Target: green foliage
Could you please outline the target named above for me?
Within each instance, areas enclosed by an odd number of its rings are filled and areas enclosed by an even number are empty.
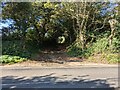
[[[89,62],[102,63],[110,63],[108,64],[120,63],[120,57],[118,53],[110,53],[106,52],[108,53],[96,54],[95,54],[89,57],[88,60]]]
[[[120,51],[120,39],[118,38],[113,38],[111,48],[107,48],[110,50],[111,50],[112,53],[119,53]]]
[[[21,62],[27,60],[27,58],[24,58],[17,56],[4,55],[3,55],[1,56],[0,57],[0,63],[9,63],[9,64]]]
[[[103,39],[99,39],[94,43],[93,44],[91,48],[92,48],[94,53],[103,53],[107,48],[108,42],[107,38],[101,38]]]
[[[68,47],[67,53],[71,56],[78,56],[82,53],[82,49],[74,46],[69,46],[71,47]]]
[[[111,48],[108,44],[108,39],[106,38],[102,38],[100,39],[99,39],[95,42],[93,44],[91,48],[93,51],[93,53],[99,53],[108,52],[115,53],[116,51],[116,53],[120,51],[120,43],[119,39],[115,38],[113,38]]]
[[[119,51],[119,43],[120,43],[118,39],[117,38],[113,38],[112,46],[110,48],[108,45],[108,39],[106,38],[102,38],[100,39],[99,39],[91,45],[88,45],[86,49],[82,50],[83,49],[73,46],[69,47],[68,49],[68,53],[70,56],[74,56],[88,58],[88,61],[97,62],[101,62],[105,63],[103,62],[110,63],[115,63],[120,62],[120,56],[118,55]]]
[[[105,55],[106,60],[111,63],[120,63],[120,58],[119,54],[114,54],[110,53],[110,54]]]
[[[68,47],[67,53],[69,54],[67,55],[78,57],[82,57],[83,59],[83,57],[87,58],[91,55],[92,49],[90,48],[82,50],[83,49],[78,47],[72,46],[70,47]]]
[[[26,36],[25,40],[26,44],[30,49],[34,47],[34,49],[38,46],[37,43],[38,45],[37,39],[38,41],[38,38],[35,30],[29,29],[28,30],[27,34],[26,32]],[[31,46],[32,46],[32,47],[31,48]]]
[[[39,52],[38,51],[38,50],[35,46],[34,48],[32,44],[32,47],[30,43],[30,45],[27,45],[28,43],[26,45],[21,42],[20,40],[15,40],[17,41],[3,41],[2,44],[2,54],[4,54],[0,57],[1,61],[0,62],[3,63],[11,63],[9,64],[21,62],[32,58],[34,54],[34,58],[35,57],[35,53]]]
[[[23,48],[24,44],[23,45],[21,41],[3,41],[2,44],[2,54],[4,55],[8,55],[19,56],[25,58],[30,58],[30,54],[31,55],[28,50]]]

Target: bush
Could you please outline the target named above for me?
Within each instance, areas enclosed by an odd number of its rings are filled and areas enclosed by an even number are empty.
[[[120,63],[120,55],[119,57],[118,53],[104,53],[100,54],[96,54],[92,56],[91,55],[88,59],[88,61],[93,62],[107,63],[113,64],[114,63]]]
[[[105,55],[106,60],[111,63],[119,63],[120,61],[120,56],[118,54],[114,54],[110,53],[111,54]]]
[[[76,57],[82,57],[87,58],[91,55],[92,49],[91,48],[87,48],[83,50],[81,49],[83,48],[74,47],[76,46],[73,46],[69,47],[67,51],[68,55]]]
[[[108,44],[108,39],[106,38],[100,38],[102,39],[98,39],[95,43],[94,42],[91,48],[92,50],[93,48],[93,53],[102,53],[106,52],[117,53],[120,51],[120,42],[118,38],[113,38],[111,48]]]
[[[69,46],[71,47],[68,47],[67,53],[71,56],[78,56],[82,53],[82,49],[74,46]]]
[[[2,44],[2,54],[5,55],[18,56],[25,58],[30,58],[31,54],[27,49],[23,48],[23,43],[22,45],[21,41],[3,41]]]
[[[7,63],[11,64],[12,63],[16,63],[21,62],[27,60],[27,58],[22,58],[18,56],[13,56],[7,55],[4,55],[0,56],[0,63]]]
[[[110,47],[107,49],[111,50],[112,53],[119,53],[120,51],[120,42],[119,38],[113,38],[112,44],[110,49]]]
[[[97,57],[99,57],[99,61],[97,62],[102,62],[115,63],[120,62],[120,56],[119,58],[118,54],[120,50],[120,43],[118,39],[117,38],[113,38],[112,45],[110,48],[108,44],[108,39],[106,38],[100,38],[102,39],[98,39],[97,41],[90,45],[87,45],[87,48],[83,50],[80,48],[73,46],[68,47],[67,53],[71,56],[75,56],[80,57],[87,58],[91,60],[92,61],[96,61]],[[89,58],[94,58],[92,59]],[[104,54],[105,53],[107,54]],[[100,55],[97,55],[98,54]]]
[[[29,30],[27,31],[25,40],[27,45],[29,46],[33,45],[31,46],[35,46],[39,44],[37,40],[39,40],[38,33],[37,34],[36,30],[31,29],[27,29]]]
[[[93,44],[91,48],[93,51],[93,53],[102,53],[107,50],[108,45],[108,41],[107,38],[101,38],[103,39],[99,39],[94,43]]]
[[[99,39],[95,42],[93,44],[91,48],[92,50],[91,55],[92,55],[94,56],[90,56],[89,59],[92,58],[91,61],[93,61],[98,58],[96,58],[97,56],[97,54],[101,54],[99,57],[99,61],[110,63],[115,63],[120,62],[120,56],[118,54],[120,50],[120,43],[119,39],[114,37],[112,41],[112,43],[111,48],[108,44],[108,39],[107,38],[103,38]]]

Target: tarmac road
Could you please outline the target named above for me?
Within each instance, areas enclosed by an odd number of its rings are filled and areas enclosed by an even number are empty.
[[[18,67],[10,68],[2,68],[2,77],[1,75],[2,81],[2,88],[101,88],[118,87],[118,81],[120,78],[118,80],[118,67],[102,67],[104,66],[100,67],[84,67],[80,66],[82,67],[66,68],[50,68],[32,67],[22,67],[16,68]]]

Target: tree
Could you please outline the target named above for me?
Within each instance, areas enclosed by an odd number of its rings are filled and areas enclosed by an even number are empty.
[[[96,33],[100,30],[104,28],[107,21],[108,20],[107,17],[102,17],[101,12],[102,9],[108,4],[110,3],[105,3],[93,2],[95,3],[91,2],[89,2],[83,1],[85,2],[74,3],[76,2],[70,3],[64,3],[64,7],[66,7],[66,8],[70,14],[72,18],[74,23],[72,24],[73,26],[73,28],[76,33],[76,39],[74,43],[75,46],[78,47],[82,48],[83,51],[86,48],[87,40],[91,38],[89,37],[94,38],[96,38],[96,36],[92,36]],[[92,32],[92,35],[91,34]]]
[[[13,19],[11,20],[15,21],[15,25],[17,30],[18,30],[19,34],[21,33],[21,40],[22,42],[20,43],[23,43],[23,49],[25,46],[25,40],[26,32],[28,31],[26,31],[29,26],[29,22],[28,24],[29,20],[29,15],[31,11],[31,3],[29,2],[23,2],[25,3],[21,2],[16,2],[18,3],[14,2],[7,2],[6,4],[5,2],[3,8],[2,13],[3,11],[2,15],[3,19]]]

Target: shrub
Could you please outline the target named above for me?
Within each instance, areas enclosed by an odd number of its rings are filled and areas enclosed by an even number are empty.
[[[67,51],[70,56],[75,56],[80,57],[89,58],[89,59],[93,57],[91,56],[96,57],[97,54],[101,54],[99,58],[104,62],[104,61],[107,62],[113,63],[120,62],[120,57],[117,57],[119,56],[115,54],[118,53],[120,50],[120,43],[118,39],[117,38],[113,38],[112,45],[110,48],[108,44],[108,39],[106,38],[101,38],[99,39],[95,42],[93,44],[87,45],[87,48],[83,50],[80,48],[73,46],[68,47],[68,50]],[[104,54],[105,53],[107,54]]]
[[[93,52],[96,53],[101,53],[105,52],[118,53],[120,50],[120,42],[118,38],[113,38],[111,47],[109,47],[108,43],[108,39],[106,38],[100,38],[102,39],[98,39],[95,43],[94,42],[91,48],[92,50],[93,48]]]
[[[118,53],[104,53],[100,54],[94,54],[94,55],[89,57],[88,60],[88,61],[93,62],[107,63],[113,64],[114,63],[120,63],[120,55],[119,57]]]
[[[95,42],[93,44],[91,48],[92,50],[93,48],[93,53],[102,53],[107,50],[108,42],[107,38],[101,38],[103,39],[99,39]]]
[[[12,63],[16,63],[21,62],[27,60],[27,58],[22,58],[18,56],[13,56],[7,55],[4,55],[0,56],[0,63],[7,63],[11,64]]]
[[[3,41],[2,44],[2,54],[4,55],[8,55],[19,56],[25,58],[30,58],[31,54],[30,53],[27,49],[23,48],[23,43],[22,45],[21,41]]]
[[[92,49],[91,48],[87,48],[83,50],[81,49],[83,48],[74,47],[76,46],[72,46],[68,48],[67,53],[71,56],[78,57],[82,57],[87,58],[91,55],[92,51]]]
[[[120,56],[118,54],[114,54],[110,53],[110,54],[105,55],[106,60],[111,63],[119,63],[120,61]]]
[[[119,53],[120,51],[120,42],[119,38],[113,38],[112,44],[110,49],[110,47],[107,49],[111,50],[112,53]]]
[[[71,47],[68,47],[67,53],[71,56],[78,56],[82,53],[82,49],[74,46],[69,46]]]

